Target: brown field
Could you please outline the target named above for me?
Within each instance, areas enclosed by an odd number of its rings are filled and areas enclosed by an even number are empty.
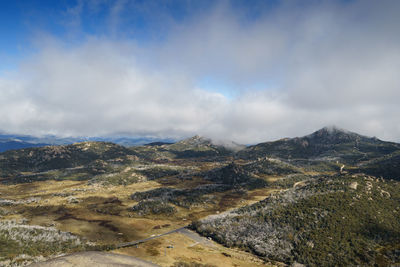
[[[233,192],[214,193],[215,204],[200,205],[190,209],[177,207],[177,213],[171,216],[163,215],[150,215],[142,217],[129,210],[136,202],[130,199],[130,195],[135,192],[151,190],[163,186],[184,187],[189,189],[205,182],[200,179],[194,178],[183,183],[173,178],[137,183],[125,186],[101,186],[97,184],[90,184],[86,181],[56,181],[52,180],[13,185],[0,185],[0,198],[19,201],[35,198],[35,201],[28,203],[20,203],[4,207],[9,212],[0,219],[2,220],[27,218],[27,224],[45,226],[53,226],[62,231],[69,232],[101,245],[110,245],[147,238],[153,235],[158,235],[188,225],[194,220],[256,202],[266,197],[272,191],[268,189],[259,189],[248,192],[244,195]],[[114,252],[134,256],[164,266],[170,266],[177,262],[209,264],[216,266],[271,266],[251,254],[239,250],[226,248],[212,241],[212,246],[205,245],[197,242],[181,233],[174,233],[141,244],[137,246],[119,249]]]
[[[180,233],[175,233],[141,244],[137,247],[130,247],[116,250],[115,252],[127,255],[131,255],[157,264],[163,266],[171,266],[177,262],[196,263],[207,264],[215,266],[273,266],[272,264],[266,263],[249,253],[234,249],[229,249],[213,242],[213,246],[209,246],[199,243]]]

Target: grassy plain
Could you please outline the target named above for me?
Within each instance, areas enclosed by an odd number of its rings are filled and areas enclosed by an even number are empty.
[[[167,232],[188,225],[192,222],[212,214],[217,214],[235,208],[254,203],[268,196],[272,189],[265,188],[252,190],[244,193],[233,190],[225,192],[218,192],[212,193],[212,202],[193,206],[188,208],[175,206],[177,212],[171,215],[155,214],[141,216],[130,209],[139,202],[131,199],[132,193],[147,191],[166,186],[173,188],[193,188],[207,182],[203,179],[194,177],[183,182],[175,177],[167,177],[162,179],[146,181],[124,185],[107,185],[85,181],[58,180],[51,180],[9,185],[0,184],[0,198],[9,200],[12,204],[0,206],[2,211],[1,221],[16,220],[31,225],[47,227],[53,227],[63,232],[70,233],[88,242],[90,245],[72,250],[67,249],[59,252],[67,252],[85,249],[97,249],[101,246],[108,246],[130,241],[142,239]],[[135,256],[158,264],[162,266],[171,266],[177,262],[210,264],[217,266],[260,266],[266,264],[252,254],[234,249],[226,248],[214,242],[212,247],[203,245],[180,233],[175,233],[141,244],[137,247],[132,247],[115,250],[118,253]],[[3,259],[13,259],[14,255],[8,255],[6,251],[2,251]],[[207,169],[214,166],[203,166]],[[168,248],[172,243],[174,248]]]

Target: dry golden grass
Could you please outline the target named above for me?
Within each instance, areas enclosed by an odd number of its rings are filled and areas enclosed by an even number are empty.
[[[214,204],[209,203],[189,209],[177,207],[178,212],[172,216],[155,215],[140,217],[128,209],[138,202],[131,200],[130,195],[135,192],[150,190],[164,186],[167,181],[174,187],[194,187],[206,182],[203,180],[195,177],[191,180],[185,181],[171,179],[164,182],[149,181],[123,186],[100,186],[96,184],[90,184],[86,181],[56,181],[52,180],[13,185],[0,185],[0,198],[22,201],[33,197],[37,200],[30,203],[22,203],[4,208],[14,211],[8,215],[4,215],[2,219],[28,219],[28,223],[33,225],[54,226],[60,230],[70,232],[100,244],[114,244],[141,239],[160,234],[188,225],[193,221],[207,216],[256,202],[270,195],[271,189],[259,189],[251,191],[244,195],[234,192],[214,193]],[[118,253],[130,255],[154,262],[163,266],[170,266],[177,261],[213,264],[217,266],[263,266],[263,262],[256,257],[248,253],[226,248],[217,244],[212,248],[202,245],[179,233],[175,233],[140,245],[139,248],[130,248],[118,249]],[[77,203],[67,200],[70,198],[77,198]],[[174,249],[165,248],[173,243]]]
[[[264,262],[250,253],[244,252],[239,250],[226,248],[214,242],[212,247],[201,244],[180,233],[174,233],[145,243],[141,244],[136,247],[132,247],[120,249],[113,252],[134,256],[157,264],[163,266],[171,266],[176,262],[185,262],[189,263],[194,262],[203,264],[207,264],[224,267],[227,266],[275,266]]]

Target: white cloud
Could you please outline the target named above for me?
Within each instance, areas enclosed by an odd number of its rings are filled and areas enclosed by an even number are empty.
[[[199,133],[219,139],[224,138],[245,143],[259,142],[287,136],[303,135],[326,125],[335,124],[343,128],[386,139],[400,141],[399,114],[400,56],[399,1],[352,1],[348,3],[334,2],[320,2],[300,7],[297,2],[286,3],[252,21],[243,21],[243,16],[226,4],[219,5],[214,9],[172,26],[165,41],[139,45],[130,40],[111,40],[104,37],[87,36],[84,41],[72,45],[53,38],[40,38],[37,54],[23,61],[14,75],[0,78],[0,124],[3,131],[32,134],[89,135],[104,135],[118,133],[181,138]],[[222,80],[238,92],[234,99],[198,86],[198,81],[207,76]],[[113,20],[113,29],[120,22]]]

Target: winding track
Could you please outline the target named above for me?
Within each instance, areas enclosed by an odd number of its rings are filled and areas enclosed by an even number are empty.
[[[143,239],[129,242],[121,243],[117,245],[116,244],[116,248],[120,248],[132,246],[149,241],[160,237],[168,235],[174,233],[179,232],[184,229],[186,229],[187,226],[185,226],[180,228],[172,230],[168,232],[158,235]]]
[[[80,252],[56,258],[43,262],[32,264],[28,266],[35,267],[59,266],[61,267],[84,266],[90,267],[97,266],[101,267],[110,266],[118,266],[125,267],[123,266],[152,267],[159,267],[158,265],[148,262],[147,262],[135,257],[111,253],[92,251]],[[211,241],[188,229],[185,226],[180,228],[172,230],[162,234],[139,240],[119,244],[115,246],[115,249],[133,246],[142,243],[174,233],[181,233],[196,242],[192,245],[202,244],[212,248],[216,246]]]
[[[115,246],[116,249],[121,248],[132,246],[149,241],[154,239],[174,233],[180,233],[199,243],[200,243],[209,247],[215,247],[215,245],[209,240],[201,236],[195,232],[188,229],[187,228],[187,224],[186,226],[176,229],[167,232],[162,234],[143,239],[129,242],[122,243]]]

